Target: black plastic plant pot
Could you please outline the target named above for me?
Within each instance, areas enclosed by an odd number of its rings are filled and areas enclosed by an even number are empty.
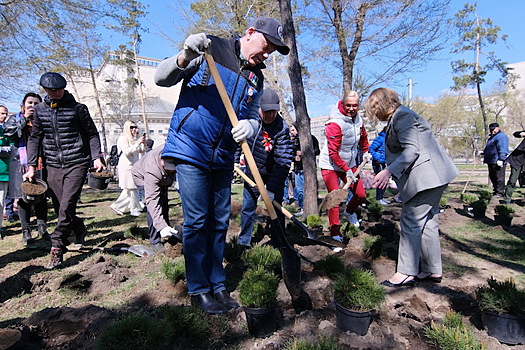
[[[497,225],[510,226],[513,218],[512,216],[502,215],[494,215],[494,220]]]
[[[375,227],[375,231],[376,235],[382,236],[387,242],[394,242],[396,238],[395,231],[395,225],[391,224],[377,224],[373,227]]]
[[[111,179],[110,177],[106,177],[98,176],[92,173],[88,173],[88,184],[92,189],[99,190],[103,190],[107,188],[109,183]]]
[[[474,218],[484,218],[486,213],[486,209],[474,208],[473,207],[472,213]]]
[[[253,336],[260,338],[265,338],[273,334],[277,329],[277,312],[276,308],[250,308],[244,307],[248,328],[249,333]]]
[[[363,336],[367,333],[372,320],[372,313],[369,311],[355,311],[347,309],[340,305],[336,301],[336,322],[337,328],[343,331],[349,331],[352,333]]]
[[[488,330],[488,335],[496,338],[499,342],[510,345],[525,344],[525,316],[521,315],[515,315],[484,310],[482,313],[482,319],[484,324]]]

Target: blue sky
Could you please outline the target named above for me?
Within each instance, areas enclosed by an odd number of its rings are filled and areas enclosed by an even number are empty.
[[[184,33],[176,28],[186,27],[179,15],[176,6],[180,6],[178,2],[165,0],[143,0],[143,3],[149,5],[145,26],[149,27],[149,32],[143,34],[143,39],[139,53],[143,56],[162,59],[177,53],[176,44],[184,40]],[[524,18],[525,10],[525,0],[479,0],[478,5],[478,15],[484,18],[490,17],[495,24],[501,27],[501,34],[509,35],[506,44],[501,43],[490,48],[500,59],[509,63],[525,61],[525,22]],[[411,74],[414,83],[413,90],[413,95],[422,97],[430,103],[442,93],[447,91],[453,84],[450,61],[459,58],[453,56],[448,52],[443,52],[439,61],[428,64],[424,72]],[[313,98],[309,100],[307,91],[307,100],[309,111],[311,117],[327,114],[335,101],[320,101]],[[405,77],[399,79],[396,87],[399,93],[407,92],[408,79]],[[452,0],[453,14],[461,9],[467,1]],[[489,76],[485,88],[489,89],[493,84],[495,80],[494,76]],[[169,35],[173,42],[165,38],[165,32]],[[474,57],[462,56],[469,61]],[[181,0],[187,7],[188,1]]]

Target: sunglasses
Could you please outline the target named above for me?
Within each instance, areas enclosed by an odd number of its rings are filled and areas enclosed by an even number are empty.
[[[139,127],[135,126],[130,126],[130,129],[136,129]]]

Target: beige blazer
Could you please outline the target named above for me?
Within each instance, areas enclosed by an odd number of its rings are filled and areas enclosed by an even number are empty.
[[[418,192],[448,184],[460,173],[444,150],[438,143],[432,132],[430,125],[426,120],[405,106],[401,105],[397,109],[390,120],[387,127],[385,147],[387,168],[392,174],[404,202],[408,201]]]

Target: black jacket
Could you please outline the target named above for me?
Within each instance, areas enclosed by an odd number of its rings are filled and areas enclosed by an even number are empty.
[[[37,166],[37,156],[41,147],[46,165],[58,168],[66,168],[73,165],[88,162],[101,156],[101,150],[99,134],[86,106],[77,102],[73,96],[66,90],[62,99],[58,100],[51,100],[47,95],[44,101],[35,107],[32,133],[28,141],[27,151],[28,157],[28,165]]]
[[[275,193],[282,191],[292,160],[292,148],[288,126],[282,117],[279,116],[270,124],[261,123],[262,127],[253,138],[245,140],[248,142],[259,171],[268,191]],[[239,147],[235,156],[236,162],[239,162],[241,151]],[[251,172],[248,166],[246,173],[251,176]]]
[[[512,167],[517,169],[524,170],[522,169],[525,164],[525,138],[512,152],[506,160]],[[523,131],[518,131],[513,134],[514,137],[516,137],[520,138]]]

